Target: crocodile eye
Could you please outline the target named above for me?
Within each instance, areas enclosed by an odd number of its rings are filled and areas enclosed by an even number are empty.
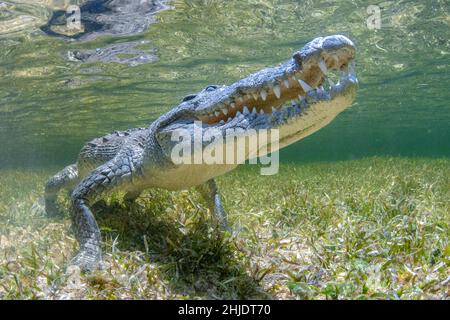
[[[213,91],[217,89],[219,87],[216,85],[211,85],[207,86],[204,90],[205,91]]]
[[[199,93],[204,92],[208,92],[216,90],[219,86],[217,85],[210,85],[206,87]],[[199,94],[193,94],[191,95],[185,96],[182,100],[182,102],[188,101],[194,99]]]
[[[182,100],[182,102],[188,101],[193,99],[198,95],[194,94],[193,95],[189,95],[184,97]]]

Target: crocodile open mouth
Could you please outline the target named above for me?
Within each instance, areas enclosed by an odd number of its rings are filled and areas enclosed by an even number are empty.
[[[183,153],[197,156],[202,154],[202,148],[198,148],[198,142],[208,150],[222,150],[224,154],[229,154],[228,147],[245,155],[245,159],[275,151],[314,133],[328,124],[339,114],[351,105],[356,95],[358,84],[355,69],[355,47],[349,38],[339,35],[316,38],[294,54],[292,59],[279,66],[265,69],[250,75],[228,86],[209,85],[198,93],[184,97],[180,106],[154,124],[157,129],[157,140],[169,158],[175,149],[179,151],[179,144],[187,146]],[[234,140],[241,142],[250,141],[245,147],[235,145]],[[260,139],[260,135],[267,138],[269,133],[271,141]]]
[[[350,41],[339,47],[323,48],[314,48],[308,52],[299,52],[295,54],[293,61],[277,68],[271,68],[263,70],[244,79],[229,87],[220,88],[215,91],[223,90],[227,97],[213,106],[201,111],[197,118],[203,122],[211,125],[224,124],[231,121],[237,116],[249,114],[272,114],[286,108],[307,106],[309,98],[314,97],[331,98],[332,93],[338,91],[340,87],[340,82],[332,79],[339,79],[332,74],[340,73],[340,78],[356,77],[354,64],[355,50],[353,45]]]

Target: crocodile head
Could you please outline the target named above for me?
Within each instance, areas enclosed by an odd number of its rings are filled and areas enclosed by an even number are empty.
[[[355,97],[358,83],[354,69],[355,47],[351,40],[341,35],[315,38],[294,54],[290,60],[279,66],[262,70],[227,86],[210,85],[198,93],[187,96],[179,105],[153,123],[157,140],[167,156],[178,141],[172,141],[174,132],[182,129],[194,136],[194,130],[200,126],[203,130],[214,128],[226,135],[227,130],[241,128],[241,135],[245,135],[253,129],[278,129],[279,137],[279,148],[286,146],[318,130],[326,125],[341,112],[350,106]],[[330,73],[337,73],[341,78],[335,84],[330,79]],[[267,146],[259,145],[259,149]]]

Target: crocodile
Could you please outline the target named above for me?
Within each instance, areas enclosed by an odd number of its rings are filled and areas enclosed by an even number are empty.
[[[358,81],[355,71],[355,44],[342,34],[316,38],[294,53],[288,61],[275,67],[270,67],[250,75],[228,86],[210,85],[199,92],[184,97],[180,103],[144,128],[138,128],[112,133],[88,142],[81,150],[76,163],[66,167],[47,181],[45,189],[45,204],[47,215],[53,216],[61,213],[56,202],[58,191],[64,188],[70,189],[72,224],[80,249],[70,262],[85,271],[91,271],[102,267],[101,235],[92,211],[92,204],[114,191],[124,191],[126,201],[134,201],[146,188],[160,188],[170,190],[179,190],[193,187],[199,191],[216,221],[218,231],[229,228],[221,196],[214,178],[234,169],[239,163],[192,164],[173,162],[172,152],[178,140],[172,138],[180,128],[193,137],[197,129],[214,128],[225,135],[228,129],[241,128],[241,137],[262,129],[278,130],[278,141],[276,148],[268,142],[257,146],[258,151],[269,153],[285,147],[313,133],[327,125],[340,113],[350,106],[356,96]],[[332,81],[332,74],[338,74],[340,81]],[[195,157],[199,150],[194,148],[191,155]],[[245,152],[245,159],[251,158],[250,152]]]

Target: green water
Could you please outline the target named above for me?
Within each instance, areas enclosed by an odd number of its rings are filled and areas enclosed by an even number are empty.
[[[324,129],[286,149],[281,155],[281,161],[324,161],[388,155],[427,157],[450,157],[450,82],[449,78],[450,64],[450,1],[349,1],[225,0],[177,0],[171,2],[172,9],[158,13],[157,22],[144,32],[130,37],[104,37],[88,42],[67,41],[45,35],[38,27],[46,22],[50,14],[49,1],[36,1],[8,1],[16,4],[6,13],[0,8],[0,167],[10,167],[60,165],[72,163],[83,143],[93,138],[115,130],[144,126],[179,102],[181,98],[210,84],[229,84],[259,69],[285,61],[306,42],[317,36],[341,33],[353,39],[357,47],[357,73],[361,84],[357,99],[353,106]],[[99,48],[118,42],[148,40],[157,51],[158,62],[134,66],[114,63],[77,63],[66,60],[67,50]],[[381,7],[382,29],[372,30],[367,27],[367,6],[377,4]],[[10,24],[21,16],[22,24]]]

